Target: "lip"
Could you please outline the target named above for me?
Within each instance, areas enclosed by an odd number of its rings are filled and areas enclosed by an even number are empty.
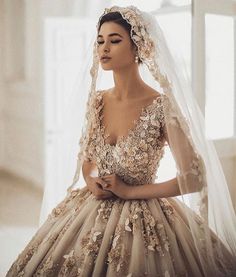
[[[112,58],[108,56],[103,55],[105,56],[102,56],[100,60],[108,60]]]

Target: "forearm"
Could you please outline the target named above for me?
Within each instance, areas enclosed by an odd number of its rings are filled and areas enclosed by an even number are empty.
[[[177,179],[176,177],[174,178],[164,182],[151,184],[146,184],[133,187],[134,186],[131,187],[130,192],[130,199],[145,199],[158,198],[171,197],[176,196],[181,194],[179,188]]]
[[[87,161],[85,161],[83,162],[82,171],[84,180],[86,181],[87,177],[91,177],[89,176],[93,177],[96,176],[96,171],[95,169],[97,168],[95,163]]]

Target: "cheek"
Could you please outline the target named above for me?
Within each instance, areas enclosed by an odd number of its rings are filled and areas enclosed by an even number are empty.
[[[100,57],[103,53],[102,54],[102,50],[101,46],[97,46],[97,52]]]
[[[126,45],[124,44],[121,46],[116,48],[113,53],[115,58],[118,61],[116,62],[123,63],[129,63],[134,59],[134,55],[131,50],[130,45]]]

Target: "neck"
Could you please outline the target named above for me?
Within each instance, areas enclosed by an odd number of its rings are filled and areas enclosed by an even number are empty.
[[[142,92],[143,87],[144,88],[145,84],[142,79],[139,72],[138,67],[135,63],[134,65],[128,66],[128,67],[113,71],[113,76],[115,85],[114,90],[114,94],[118,100],[126,100],[141,96]]]

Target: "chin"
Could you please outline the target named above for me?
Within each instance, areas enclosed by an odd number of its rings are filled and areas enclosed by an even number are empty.
[[[101,66],[104,71],[109,71],[114,69],[110,66],[108,65],[103,66],[105,65],[101,65]]]

